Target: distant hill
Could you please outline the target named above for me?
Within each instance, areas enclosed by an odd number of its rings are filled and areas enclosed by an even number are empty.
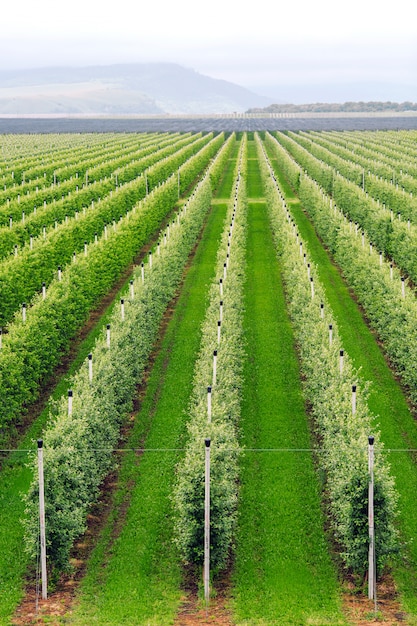
[[[254,107],[247,110],[246,113],[251,114],[297,113],[308,113],[353,112],[365,113],[380,112],[394,112],[417,111],[417,103],[407,102],[400,103],[388,101],[384,102],[374,101],[361,102],[327,103],[295,104],[279,104],[275,103],[263,108]]]
[[[10,71],[0,71],[0,114],[109,114],[154,114],[241,113],[251,107],[262,107],[271,104],[272,100],[258,95],[242,87],[227,81],[214,79],[173,63],[148,63],[144,64],[124,64],[105,66],[73,67],[56,67]]]

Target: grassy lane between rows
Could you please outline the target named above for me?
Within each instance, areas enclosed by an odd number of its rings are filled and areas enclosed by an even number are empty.
[[[172,541],[173,531],[172,506],[170,496],[175,477],[175,468],[180,454],[176,449],[183,447],[185,435],[185,409],[188,405],[194,372],[194,364],[200,346],[201,328],[207,305],[208,287],[213,278],[217,250],[226,215],[227,203],[217,202],[212,210],[192,264],[188,272],[172,318],[168,325],[148,380],[146,390],[128,447],[133,448],[145,446],[145,452],[139,457],[133,452],[126,454],[122,460],[118,488],[114,494],[111,514],[90,560],[74,610],[67,623],[83,625],[87,624],[142,624],[159,626],[172,623],[181,601],[182,571],[176,548]],[[161,452],[161,448],[173,450]]]
[[[276,159],[272,159],[276,173],[285,192],[287,202],[302,238],[307,243],[310,255],[316,266],[321,281],[326,290],[326,295],[335,316],[343,343],[356,368],[361,368],[362,379],[371,381],[371,391],[368,405],[377,418],[378,424],[399,495],[400,529],[404,546],[403,557],[394,567],[394,577],[402,598],[403,607],[409,615],[409,624],[417,624],[417,529],[417,517],[414,504],[414,498],[417,491],[417,470],[412,453],[407,452],[408,449],[417,449],[417,430],[415,422],[399,383],[386,361],[375,336],[368,327],[361,312],[350,291],[316,234],[314,227],[305,213],[297,197],[289,186],[279,168]]]
[[[238,624],[278,624],[282,626],[308,624],[344,624],[336,572],[330,556],[324,532],[324,522],[320,502],[320,488],[309,449],[311,444],[291,324],[288,318],[280,270],[259,182],[260,178],[257,162],[254,158],[249,161],[249,195],[248,233],[245,329],[248,350],[242,408],[242,445],[246,447],[241,469],[241,492],[233,590],[235,615]]]

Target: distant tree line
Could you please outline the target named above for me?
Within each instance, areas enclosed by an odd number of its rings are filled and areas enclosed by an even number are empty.
[[[401,103],[388,101],[383,102],[377,101],[371,101],[365,102],[361,101],[357,102],[348,101],[343,103],[321,103],[299,104],[272,104],[264,108],[251,108],[246,112],[249,114],[256,114],[263,113],[267,114],[280,113],[287,113],[292,112],[296,113],[311,112],[367,112],[390,111],[396,112],[417,111],[417,103],[406,101]]]

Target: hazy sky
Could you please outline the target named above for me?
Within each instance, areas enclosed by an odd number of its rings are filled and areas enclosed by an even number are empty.
[[[333,0],[252,0],[212,0],[204,3],[187,0],[135,0],[74,0],[58,2],[50,0],[21,0],[15,3],[9,0],[1,6],[2,35],[0,42],[0,70],[57,65],[80,65],[151,61],[169,61],[176,62],[216,78],[223,78],[286,101],[301,102],[323,100],[342,101],[351,99],[408,100],[417,101],[417,28],[414,0],[351,0],[336,4]]]

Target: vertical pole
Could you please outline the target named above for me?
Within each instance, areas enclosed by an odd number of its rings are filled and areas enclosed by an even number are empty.
[[[110,347],[110,324],[107,324],[106,327],[106,344],[109,349]]]
[[[46,284],[44,281],[42,284],[42,297],[44,301],[46,297]]]
[[[204,534],[204,593],[206,606],[208,605],[210,597],[210,445],[211,441],[210,438],[206,438],[205,441],[205,511]]]
[[[88,364],[89,378],[89,382],[92,383],[93,376],[92,357],[92,353],[89,353],[88,356]]]
[[[121,308],[121,320],[124,321],[125,317],[125,310],[124,303],[124,299],[122,299],[120,300]]]
[[[133,301],[134,297],[134,281],[132,280],[130,280],[130,297]]]
[[[368,577],[368,599],[376,599],[376,582],[375,559],[374,525],[374,446],[374,437],[369,436],[368,441],[368,463],[369,477],[368,500],[368,512],[369,534],[369,554]]]
[[[142,285],[144,282],[144,264],[142,261],[141,266],[141,273]]]
[[[333,333],[332,327],[332,324],[329,324],[329,344],[331,347],[332,343]]]
[[[220,303],[220,307],[219,316],[220,321],[224,320],[223,319],[223,302],[221,299]]]
[[[39,439],[37,443],[38,445],[38,462],[39,484],[39,504],[40,526],[40,537],[41,559],[42,596],[42,599],[47,599],[47,580],[46,557],[46,548],[45,525],[45,511],[44,488],[43,454],[43,440]]]
[[[313,277],[310,278],[311,290],[311,298],[314,299],[314,284]]]
[[[220,344],[221,328],[221,322],[220,319],[217,323],[217,338],[218,344]]]
[[[68,416],[70,416],[72,415],[73,405],[73,392],[70,388],[70,390],[68,390]]]
[[[207,386],[207,419],[208,423],[211,423],[212,411],[212,390],[211,386]]]
[[[352,388],[352,414],[353,416],[356,412],[356,385],[353,385]]]
[[[342,350],[340,350],[340,357],[339,364],[340,374],[344,373],[343,372],[344,364],[344,351]]]
[[[402,297],[404,300],[405,296],[405,278],[403,277],[401,277],[401,285]]]
[[[213,353],[213,376],[212,383],[213,387],[216,383],[217,373],[217,350],[214,350]]]

